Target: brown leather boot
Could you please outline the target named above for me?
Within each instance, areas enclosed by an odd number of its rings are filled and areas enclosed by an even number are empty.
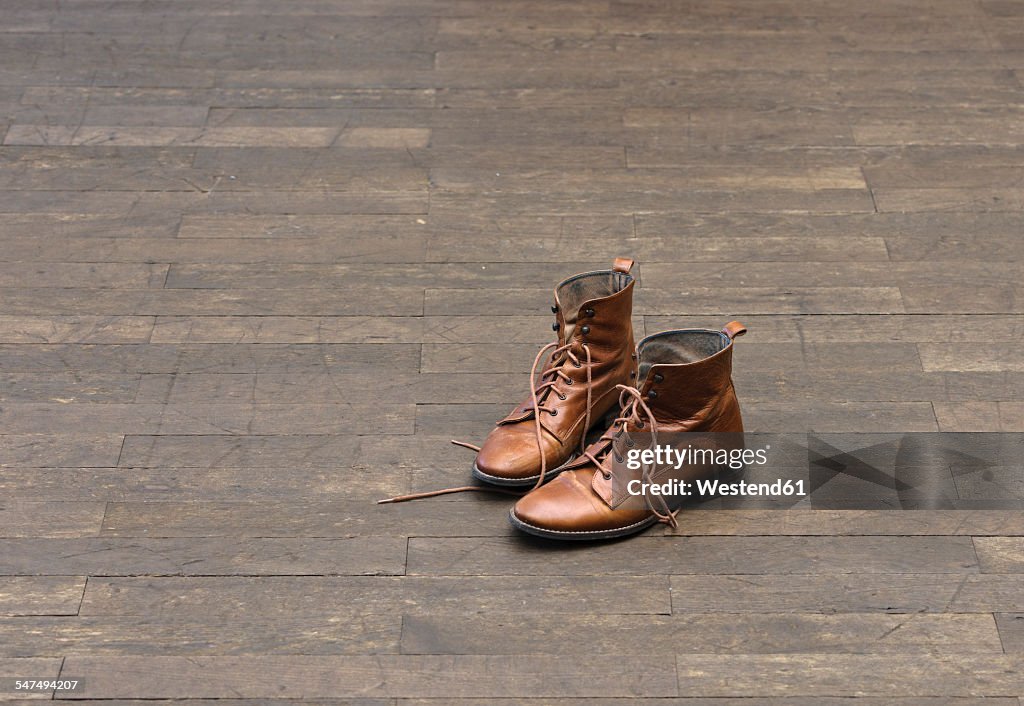
[[[565,470],[551,482],[528,493],[515,504],[510,513],[511,524],[525,532],[549,538],[577,540],[611,538],[635,533],[659,521],[676,526],[674,503],[661,496],[632,495],[627,492],[627,478],[614,476],[612,460],[620,460],[633,443],[630,433],[701,432],[743,432],[743,424],[731,377],[733,339],[747,331],[739,322],[730,322],[720,331],[691,329],[662,332],[642,339],[637,350],[640,382],[637,388],[620,385],[622,408],[618,417],[598,441],[588,447],[581,457],[566,465]],[[630,473],[619,463],[614,469],[621,477]]]
[[[554,291],[555,330],[559,338],[539,351],[531,371],[531,394],[493,429],[479,450],[472,470],[475,477],[488,483],[505,486],[537,485],[558,472],[581,451],[586,432],[618,404],[617,384],[633,384],[636,373],[631,319],[634,279],[630,272],[634,261],[617,257],[611,269],[579,274],[562,281]],[[536,368],[550,351],[550,356],[537,379]]]

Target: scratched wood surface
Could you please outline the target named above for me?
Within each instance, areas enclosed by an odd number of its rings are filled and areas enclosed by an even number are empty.
[[[715,706],[1019,706],[1024,689],[1024,518],[1016,512],[692,510],[675,537],[658,528],[618,544],[564,547],[517,537],[506,524],[507,498],[475,495],[380,508],[377,498],[467,481],[469,457],[448,438],[479,439],[526,391],[534,351],[550,340],[549,291],[559,279],[626,254],[638,260],[635,333],[744,320],[751,332],[736,347],[736,381],[749,429],[769,431],[1024,431],[1024,3],[1020,0],[720,0],[175,0],[0,0],[0,676],[85,678],[74,698],[112,706],[295,703],[386,706],[607,704]],[[970,492],[1024,495],[1018,468],[994,468]],[[14,702],[53,698],[0,693]]]

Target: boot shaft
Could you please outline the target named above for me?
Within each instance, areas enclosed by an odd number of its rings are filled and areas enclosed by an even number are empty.
[[[592,355],[596,360],[620,354],[623,349],[631,352],[635,348],[631,318],[633,291],[635,280],[630,271],[634,261],[624,258],[616,258],[612,269],[578,274],[563,281],[555,289],[553,310],[556,315],[555,325],[561,346],[572,342],[575,350],[585,344],[591,348]]]
[[[701,329],[686,329],[666,331],[646,337],[638,344],[638,388],[652,411],[660,428],[669,431],[739,432],[743,430],[742,419],[732,380],[733,339],[747,330],[736,322],[732,322],[720,331]]]

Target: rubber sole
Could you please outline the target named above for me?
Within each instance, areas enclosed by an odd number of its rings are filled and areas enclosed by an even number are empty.
[[[516,516],[513,508],[509,512],[509,519],[514,528],[529,534],[550,539],[574,541],[589,541],[620,538],[640,532],[654,524],[658,521],[656,516],[652,516],[637,523],[620,528],[606,530],[584,531],[564,531],[552,530],[535,526],[525,522]]]
[[[507,487],[531,487],[536,484],[541,475],[539,474],[529,477],[513,479],[490,475],[480,470],[474,461],[472,468],[472,476],[491,485]],[[548,470],[545,474],[545,482],[549,481],[557,475],[568,465],[579,457],[575,455],[558,467]]]

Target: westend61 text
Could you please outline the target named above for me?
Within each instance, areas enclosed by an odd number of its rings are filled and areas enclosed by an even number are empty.
[[[636,496],[649,495],[695,497],[737,496],[758,497],[774,497],[807,496],[804,487],[804,480],[780,480],[770,483],[753,483],[746,481],[725,483],[715,479],[699,479],[691,482],[671,479],[661,483],[645,483],[638,479],[633,479],[627,485],[627,493]]]

